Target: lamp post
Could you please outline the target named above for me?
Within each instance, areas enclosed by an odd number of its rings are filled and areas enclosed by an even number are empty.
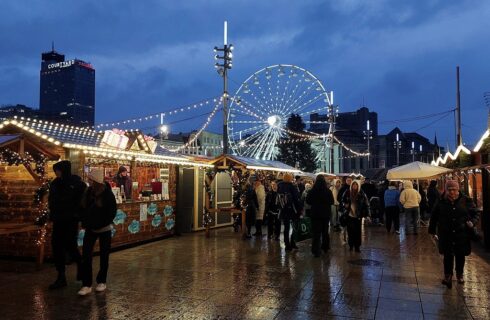
[[[372,130],[370,130],[370,122],[371,121],[367,120],[366,125],[366,129],[364,132],[364,139],[367,140],[367,151],[368,153],[367,158],[368,162],[367,164],[367,168],[370,168],[370,141],[372,138]]]
[[[227,105],[228,99],[228,87],[227,70],[232,68],[232,57],[233,45],[231,44],[228,45],[227,38],[227,20],[224,23],[224,43],[222,48],[214,47],[215,57],[216,62],[215,67],[217,68],[218,72],[223,78],[223,153],[228,155],[228,135],[227,131],[228,123],[228,109]],[[221,56],[218,54],[220,53],[224,54]]]
[[[396,137],[396,141],[394,143],[394,147],[396,150],[396,158],[397,166],[399,166],[399,151],[401,147],[401,141],[399,139],[399,135],[397,132]]]
[[[412,156],[412,162],[416,161],[415,160],[415,143],[416,142],[412,141],[412,145],[410,146],[412,146],[411,150]]]

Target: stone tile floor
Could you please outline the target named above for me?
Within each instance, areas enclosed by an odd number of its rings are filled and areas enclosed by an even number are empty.
[[[424,228],[417,236],[388,234],[383,227],[364,227],[362,253],[349,252],[341,233],[331,233],[331,251],[320,258],[311,257],[309,241],[300,242],[298,251],[286,253],[282,245],[266,238],[244,241],[229,228],[213,231],[210,239],[206,239],[203,233],[188,234],[113,253],[111,257],[107,292],[78,297],[74,266],[68,266],[69,286],[57,291],[48,291],[47,287],[55,276],[54,268],[47,263],[41,271],[35,271],[32,263],[0,260],[0,319],[317,319],[490,319],[490,256],[474,245],[474,252],[467,260],[465,271],[466,283],[459,286],[455,281],[452,291],[441,285],[442,260]]]

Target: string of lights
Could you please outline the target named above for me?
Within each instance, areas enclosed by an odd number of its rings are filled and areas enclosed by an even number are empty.
[[[222,99],[220,99],[209,116],[204,124],[190,140],[186,143],[185,144],[174,149],[169,149],[170,151],[175,152],[179,152],[180,150],[188,148],[201,134],[207,127],[208,126],[215,115],[217,111],[218,111],[222,101]]]
[[[198,108],[209,105],[211,103],[215,103],[219,101],[221,97],[217,97],[208,99],[195,103],[181,107],[176,108],[169,111],[161,112],[140,117],[133,118],[120,120],[112,122],[98,124],[94,127],[101,129],[102,128],[115,127],[127,124],[129,124],[157,119],[168,116],[174,115],[180,113],[191,111]]]

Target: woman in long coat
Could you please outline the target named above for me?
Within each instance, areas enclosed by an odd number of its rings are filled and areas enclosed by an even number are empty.
[[[360,183],[358,180],[354,180],[350,185],[350,189],[346,190],[342,197],[342,205],[344,209],[344,214],[348,215],[347,225],[348,241],[349,247],[351,252],[355,248],[356,252],[360,252],[362,227],[362,218],[369,218],[369,205],[367,197],[360,187]]]
[[[463,273],[464,271],[465,257],[471,254],[471,244],[470,233],[478,219],[478,215],[473,202],[471,199],[459,192],[459,185],[457,181],[453,180],[448,180],[445,185],[445,191],[438,202],[434,206],[431,217],[429,227],[429,233],[433,235],[438,242],[438,246],[440,254],[444,255],[444,278],[441,282],[449,288],[452,288],[452,279],[455,260],[455,265],[457,280],[460,284],[464,283]]]

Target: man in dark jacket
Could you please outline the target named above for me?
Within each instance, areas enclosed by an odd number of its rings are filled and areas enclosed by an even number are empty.
[[[327,186],[325,179],[322,175],[318,175],[312,189],[307,194],[305,202],[311,205],[312,233],[312,252],[315,257],[320,257],[320,248],[326,253],[330,248],[330,244],[328,231],[331,214],[331,209],[334,202],[332,191]]]
[[[281,211],[280,216],[283,221],[284,225],[284,239],[285,247],[286,251],[290,251],[298,248],[295,243],[290,234],[290,230],[291,222],[297,220],[303,210],[302,205],[300,199],[298,188],[293,184],[293,176],[287,172],[283,177],[283,181],[279,183],[278,188],[278,194],[281,201]]]
[[[80,270],[81,256],[78,250],[77,238],[78,234],[78,226],[81,209],[81,198],[86,188],[86,185],[79,176],[71,174],[71,163],[67,160],[56,163],[53,167],[56,177],[51,183],[49,196],[48,200],[50,213],[50,218],[53,223],[52,232],[52,245],[53,255],[58,276],[55,282],[48,287],[51,289],[55,289],[63,287],[67,285],[65,273],[65,254],[68,253],[73,262],[77,262],[77,280],[80,280]]]

